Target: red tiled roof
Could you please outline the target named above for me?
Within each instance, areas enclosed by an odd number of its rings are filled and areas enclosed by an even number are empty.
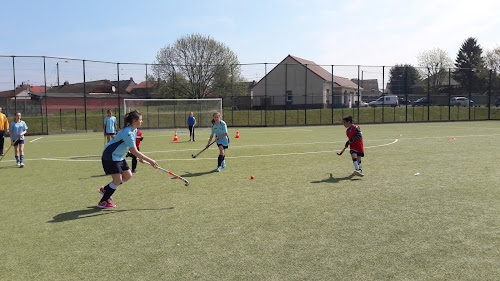
[[[133,87],[136,88],[149,88],[157,85],[158,82],[156,81],[145,81],[140,83]],[[146,85],[147,82],[147,87]]]
[[[31,86],[30,88],[30,92],[37,93],[44,93],[45,91],[45,86]],[[47,89],[48,91],[50,87],[47,87]]]

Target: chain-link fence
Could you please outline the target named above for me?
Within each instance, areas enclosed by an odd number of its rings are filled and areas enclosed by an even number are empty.
[[[122,125],[124,99],[185,98],[190,91],[199,97],[223,98],[223,118],[229,126],[271,126],[341,124],[342,116],[352,115],[356,123],[377,123],[500,119],[500,77],[498,73],[483,69],[436,69],[402,66],[320,65],[304,59],[288,56],[281,63],[262,63],[234,65],[214,73],[217,81],[204,85],[194,82],[178,73],[178,66],[167,66],[159,71],[159,65],[151,64],[109,62],[50,57],[22,56],[0,56],[0,105],[11,123],[15,112],[19,111],[30,128],[29,134],[42,134],[66,132],[102,130],[107,109],[112,109]],[[162,122],[155,122],[161,116],[169,116],[162,112],[145,112],[147,121],[143,126],[147,128],[171,128],[184,127],[187,109],[183,107],[182,112],[168,112],[178,120]],[[193,66],[197,70],[202,71],[202,66]]]

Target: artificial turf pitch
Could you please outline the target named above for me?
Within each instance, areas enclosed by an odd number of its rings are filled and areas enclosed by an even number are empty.
[[[349,154],[337,155],[346,141],[345,128],[341,125],[261,128],[239,128],[241,139],[235,139],[236,128],[229,128],[231,140],[226,158],[227,167],[219,173],[215,172],[218,150],[213,146],[195,159],[191,158],[207,144],[209,129],[196,129],[196,142],[190,143],[187,130],[178,130],[180,142],[173,142],[173,130],[144,130],[141,151],[156,160],[163,167],[189,180],[189,187],[165,173],[140,163],[131,180],[120,186],[113,196],[117,208],[106,210],[95,208],[101,196],[96,190],[112,180],[103,174],[99,156],[103,148],[103,133],[68,134],[26,137],[24,169],[15,167],[13,148],[0,164],[0,280],[369,280],[391,279],[432,280],[494,280],[500,276],[500,220],[499,157],[500,124],[497,120],[476,122],[459,122],[361,125],[366,156],[363,160],[364,178],[351,175],[354,169]]]

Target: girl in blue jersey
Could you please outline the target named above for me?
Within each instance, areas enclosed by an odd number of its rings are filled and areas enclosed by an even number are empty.
[[[108,175],[112,175],[112,182],[98,190],[103,195],[97,206],[100,208],[113,208],[117,206],[109,202],[112,200],[111,196],[120,184],[129,180],[133,176],[125,159],[125,156],[129,150],[141,162],[148,161],[154,168],[158,168],[158,164],[153,159],[149,158],[137,150],[136,145],[136,138],[137,130],[142,124],[142,115],[137,111],[135,110],[126,114],[124,120],[125,128],[120,131],[105,147],[101,158],[104,171]]]
[[[229,143],[227,127],[226,123],[221,119],[221,115],[218,111],[213,114],[212,125],[212,129],[210,137],[208,141],[207,146],[208,147],[212,140],[214,134],[215,134],[217,143],[219,149],[218,164],[216,171],[220,172],[221,168],[226,168],[225,159],[225,149],[227,149]]]
[[[104,118],[104,137],[105,135],[107,141],[105,142],[107,143],[114,138],[115,135],[118,130],[117,121],[115,116],[113,116],[113,112],[110,108],[107,112],[108,116]]]
[[[18,167],[24,167],[24,135],[26,134],[28,127],[25,122],[21,120],[21,113],[16,111],[15,116],[15,121],[10,124],[9,129],[11,137],[11,143],[14,147],[15,155],[16,162]]]

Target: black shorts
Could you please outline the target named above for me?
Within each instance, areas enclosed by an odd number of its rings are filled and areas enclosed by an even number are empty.
[[[221,145],[224,149],[228,149],[228,146],[224,146],[223,144],[217,144],[219,148]]]
[[[358,152],[355,150],[351,149],[350,152],[350,154],[356,153],[358,155],[356,156],[364,157],[364,152]]]
[[[121,174],[125,171],[130,169],[126,161],[124,160],[120,161],[116,161],[102,160],[102,165],[106,175],[115,174]]]
[[[25,143],[24,140],[20,140],[20,139],[16,141],[12,144],[15,146],[17,146],[19,144],[24,144]]]
[[[113,136],[117,134],[115,133],[107,133],[104,135],[108,135]]]

